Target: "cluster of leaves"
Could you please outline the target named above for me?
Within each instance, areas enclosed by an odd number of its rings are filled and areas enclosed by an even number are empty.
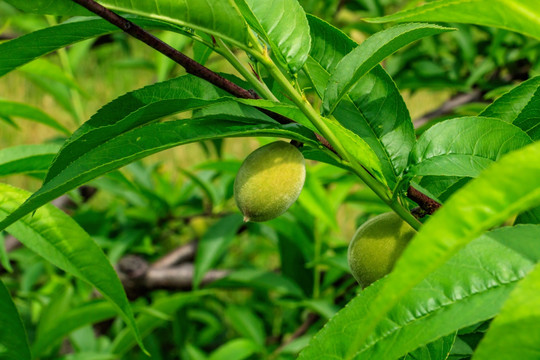
[[[65,358],[117,358],[131,351],[144,358],[136,344],[159,358],[170,358],[169,348],[182,358],[201,359],[292,358],[301,350],[300,359],[438,358],[507,358],[533,359],[538,348],[539,260],[540,151],[538,119],[540,104],[540,77],[530,77],[473,116],[451,118],[417,133],[396,83],[413,89],[438,86],[466,91],[475,85],[486,91],[504,84],[490,82],[494,75],[515,74],[514,64],[528,60],[524,78],[538,70],[538,10],[533,0],[438,0],[369,22],[405,22],[391,27],[370,26],[369,37],[359,45],[327,22],[309,13],[295,0],[148,1],[99,1],[145,29],[165,31],[183,47],[192,38],[194,58],[203,64],[212,52],[224,57],[245,79],[224,75],[232,83],[255,90],[262,99],[240,99],[192,74],[166,80],[172,65],[162,59],[156,67],[160,81],[124,95],[105,105],[72,134],[53,117],[26,104],[1,100],[0,118],[15,125],[14,117],[27,117],[70,136],[60,144],[25,145],[0,150],[0,176],[25,173],[44,176],[41,188],[34,194],[0,183],[0,226],[25,244],[25,250],[13,257],[15,273],[7,284],[16,289],[20,282],[19,303],[26,297],[33,306],[23,307],[28,335],[5,286],[0,289],[0,325],[0,349],[7,358],[20,359],[55,357],[65,336],[76,351]],[[287,138],[303,143],[304,156],[322,163],[311,168],[300,201],[284,216],[268,223],[244,225],[231,207],[232,183],[240,161],[223,159],[221,138],[250,136]],[[49,53],[81,41],[114,34],[120,30],[69,0],[21,2],[6,0],[23,11],[60,16],[79,16],[0,44],[0,76],[19,68],[39,79],[42,72],[55,81],[40,80],[77,122],[80,117],[76,99],[81,88],[70,75],[41,58]],[[369,205],[367,214],[391,209],[419,230],[392,273],[356,295],[346,264],[346,241],[335,237],[339,227],[335,215],[343,204]],[[195,237],[199,244],[191,269],[193,290],[179,293],[153,291],[130,303],[112,264],[128,253],[138,253],[151,261]],[[143,157],[194,141],[216,150],[217,158],[182,173],[186,180],[181,187],[158,170],[135,162]],[[109,211],[103,215],[81,201],[73,218],[46,203],[88,182],[101,193],[113,195]],[[422,225],[410,213],[415,204],[405,196],[410,185],[445,205]],[[330,322],[315,335],[316,327],[287,343],[282,334],[293,333],[309,311],[305,324]],[[344,7],[351,11],[357,6],[375,15],[384,15],[385,1],[360,1]],[[218,265],[231,271],[200,290],[206,274]],[[448,67],[448,52],[437,51],[447,44],[451,33],[461,50]],[[454,33],[450,27],[410,21],[424,21],[495,26],[498,30],[459,25]],[[111,321],[93,337],[91,324],[119,316],[126,323]],[[246,53],[257,76],[238,58],[233,48]],[[29,249],[48,261],[20,271],[35,260]],[[490,53],[479,68],[475,48]],[[483,30],[494,45],[487,50],[481,46]],[[44,273],[49,280],[36,293],[31,292]],[[516,226],[494,228],[516,215]],[[504,43],[516,47],[516,54],[505,56]],[[91,300],[94,287],[108,300]],[[295,120],[284,125],[272,113]],[[196,231],[194,219],[205,219],[203,228]],[[379,63],[398,51],[388,62],[388,73]],[[305,1],[305,7],[320,11],[315,2]],[[11,269],[6,254],[2,253],[4,268]],[[70,274],[62,277],[49,263]],[[427,71],[432,81],[424,82],[422,71]],[[332,147],[321,145],[319,133]],[[176,119],[177,113],[187,113],[189,118]],[[172,331],[156,329],[168,323]],[[420,39],[438,39],[429,41],[409,45]],[[277,250],[260,251],[269,244]],[[367,187],[357,188],[359,178]],[[80,52],[89,52],[90,42]]]

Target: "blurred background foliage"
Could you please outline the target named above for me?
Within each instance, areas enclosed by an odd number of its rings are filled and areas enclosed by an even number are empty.
[[[347,268],[346,247],[356,228],[372,215],[388,211],[386,205],[348,173],[325,164],[309,163],[306,185],[298,202],[283,216],[264,224],[242,224],[232,198],[233,179],[242,159],[254,149],[273,139],[249,139],[241,138],[187,145],[154,155],[94,181],[58,201],[104,250],[122,277],[153,359],[293,359],[320,327],[359,290]],[[394,54],[383,64],[402,92],[419,132],[448,117],[477,115],[485,105],[520,82],[540,73],[540,42],[506,30],[458,24],[448,24],[461,30],[423,39]],[[20,68],[0,80],[0,101],[31,105],[71,131],[111,100],[129,91],[182,74],[183,70],[166,58],[120,32],[73,45]],[[145,359],[111,307],[86,285],[58,270],[1,232],[2,280],[9,289],[24,320],[36,359],[115,359],[119,353],[130,359]],[[365,23],[362,18],[386,15],[427,1],[379,0],[299,0],[306,11],[329,21],[359,42],[389,25]],[[0,102],[0,150],[22,144],[61,143],[67,134],[41,123],[33,111],[4,112]],[[57,23],[66,19],[23,14],[0,0],[0,41],[5,41]],[[181,35],[155,32],[162,39],[215,71],[235,73],[233,68],[207,48]],[[455,345],[455,359],[468,358],[486,325],[464,330]],[[0,180],[33,191],[38,189],[43,171],[4,177]],[[190,117],[189,112],[174,117]]]

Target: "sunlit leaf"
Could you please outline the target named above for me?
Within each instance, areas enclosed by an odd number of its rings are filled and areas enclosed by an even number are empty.
[[[540,75],[524,82],[496,100],[481,113],[480,116],[493,117],[498,118],[509,123],[511,123],[525,131],[533,140],[540,140],[540,116],[538,115],[540,111]]]
[[[0,150],[0,176],[4,176],[23,173],[29,173],[44,172],[48,169],[60,147],[58,144],[38,144],[34,145],[22,145],[6,148]]]
[[[540,11],[536,0],[440,0],[438,1],[431,1],[421,6],[383,17],[377,18],[365,19],[366,21],[375,22],[409,22],[414,21],[447,22],[465,23],[497,27],[523,33],[540,39],[540,29],[539,27]]]
[[[341,100],[354,86],[361,78],[388,56],[404,46],[424,37],[438,34],[452,30],[452,29],[430,24],[418,24],[414,23],[410,24],[397,25],[391,28],[378,32],[371,36],[349,53],[339,62],[331,76],[324,94],[322,108],[322,114],[327,115],[332,114]]]
[[[307,58],[311,45],[309,27],[304,10],[300,5],[297,0],[275,0],[271,1],[249,0],[235,0],[246,19],[254,29],[260,33],[268,42],[272,49],[276,50],[276,57],[281,60],[281,63],[287,65],[292,73],[296,73],[301,69]]]
[[[464,117],[443,121],[433,126],[421,135],[411,152],[411,162],[408,174],[414,176],[447,176],[476,177],[480,172],[507,153],[532,143],[530,137],[518,127],[497,119],[478,117]]]

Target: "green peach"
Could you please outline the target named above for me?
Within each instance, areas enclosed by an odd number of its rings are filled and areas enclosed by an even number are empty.
[[[277,141],[261,147],[250,154],[244,161],[237,174],[234,185],[234,196],[238,207],[244,216],[244,221],[262,222],[275,218],[284,213],[298,198],[304,183],[306,174],[304,157],[296,147],[284,141]]]
[[[409,224],[404,221],[394,212],[390,212],[376,216],[366,222],[358,229],[349,245],[348,252],[348,262],[353,275],[360,285],[364,288],[381,278],[390,272],[405,248],[416,232]]]

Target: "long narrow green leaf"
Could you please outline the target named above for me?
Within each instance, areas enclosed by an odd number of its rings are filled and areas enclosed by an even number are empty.
[[[340,61],[330,78],[323,98],[322,111],[323,115],[328,115],[334,112],[335,108],[343,98],[353,87],[359,80],[385,58],[393,53],[402,47],[407,45],[426,36],[430,36],[453,30],[454,29],[428,24],[407,24],[397,25],[391,28],[378,32],[371,36],[348,54]]]
[[[387,314],[411,289],[443,264],[465,245],[484,231],[499,224],[511,216],[534,206],[540,204],[540,164],[537,160],[540,156],[540,143],[535,143],[506,155],[453,195],[421,229],[405,250],[375,298],[368,305],[368,315],[361,320],[362,325],[351,340],[345,358],[351,360],[366,343],[370,333],[381,323]]]
[[[483,170],[503,155],[532,143],[531,138],[518,127],[498,119],[478,117],[463,117],[445,121],[435,125],[421,135],[411,153],[411,162],[408,174],[412,176],[448,176],[475,177]]]
[[[93,324],[115,317],[117,312],[110,302],[101,301],[97,301],[92,303],[86,304],[61,314],[57,314],[54,325],[45,332],[38,333],[35,341],[32,346],[32,352],[36,357],[40,357],[49,347],[57,345],[66,336],[73,331],[86,325]]]
[[[488,331],[475,352],[473,360],[512,360],[516,359],[525,360],[534,360],[539,358],[540,350],[540,263],[524,280],[520,282],[503,307],[500,313],[491,324]]]
[[[184,111],[198,108],[221,102],[233,100],[228,94],[210,84],[204,80],[191,75],[187,75],[163,82],[150,85],[123,95],[104,106],[77,130],[73,134],[64,144],[58,156],[52,165],[45,180],[45,184],[64,170],[65,167],[94,148],[109,141],[119,135],[137,127],[156,120],[162,117]]]
[[[23,145],[6,148],[0,150],[0,176],[4,176],[16,174],[43,172],[47,170],[51,164],[56,154],[60,149],[61,146],[57,144],[38,144],[34,145]]]
[[[125,0],[103,0],[98,2],[111,10],[138,15],[143,17],[162,21],[184,27],[196,29],[229,40],[239,46],[247,48],[248,38],[247,25],[236,6],[233,0],[209,0],[205,1],[191,0],[180,1],[170,0],[137,1]],[[27,2],[16,0],[8,0],[7,2],[24,11],[43,14],[60,15],[89,15],[88,11],[81,6],[70,0],[35,0]]]
[[[226,317],[228,318],[231,325],[236,331],[246,338],[251,340],[261,347],[264,347],[266,337],[265,335],[264,322],[257,314],[248,307],[232,305],[226,308],[225,313]]]
[[[87,17],[73,20],[54,26],[39,30],[0,44],[0,76],[4,75],[9,72],[39,57],[72,44],[91,38],[120,31],[121,30],[101,18]],[[180,31],[179,27],[154,20],[135,18],[130,18],[134,23],[145,28],[169,30],[170,31]]]
[[[7,360],[30,360],[32,357],[29,348],[26,332],[17,310],[6,287],[2,281],[0,281],[0,358]]]
[[[540,226],[527,225],[518,227],[498,229],[482,236],[469,244],[446,263],[413,288],[388,314],[385,321],[380,322],[364,344],[358,350],[355,359],[395,359],[408,353],[420,346],[430,343],[442,336],[453,333],[459,329],[488,319],[496,315],[515,286],[534,266],[540,259],[540,251],[528,251],[536,247]],[[364,290],[333,318],[315,337],[309,346],[302,353],[300,359],[317,360],[331,358],[344,359],[356,333],[365,325],[364,319],[369,315],[369,305],[389,280],[385,278]]]
[[[397,21],[395,22],[429,21],[466,23],[490,26],[511,30],[535,37],[540,39],[540,9],[536,0],[441,0],[430,2],[418,7],[393,14],[388,16],[377,18],[365,19],[366,21],[379,23]]]
[[[274,136],[295,139],[309,145],[317,147],[318,143],[312,132],[297,124],[289,124],[284,126],[277,124],[269,124],[245,123],[199,119],[195,120],[183,120],[160,123],[155,123],[133,129],[88,150],[83,154],[71,162],[66,164],[20,207],[0,222],[0,228],[4,228],[12,223],[62,194],[92,179],[149,155],[183,144],[217,138],[251,136]]]
[[[540,207],[536,207],[521,214],[517,217],[515,223],[518,224],[540,224]]]
[[[391,78],[381,66],[377,65],[370,72],[360,79],[349,95],[344,97],[343,101],[338,105],[334,113],[335,118],[344,126],[358,135],[371,147],[381,162],[382,171],[388,183],[391,187],[395,186],[398,177],[408,164],[408,157],[415,140],[414,130],[408,110],[399,91]],[[310,56],[304,68],[313,83],[318,94],[322,97],[330,76],[341,59],[358,45],[342,32],[328,23],[313,16],[308,16],[311,31],[312,45]]]
[[[275,54],[282,64],[286,65],[292,73],[298,72],[302,67],[306,60],[310,50],[311,43],[309,27],[304,10],[300,5],[297,0],[275,0],[271,1],[249,0],[235,0],[246,19],[254,29],[260,33],[268,42],[272,49],[276,50]]]
[[[540,111],[540,75],[524,82],[499,98],[495,101],[482,112],[479,116],[494,117],[513,124],[519,127],[523,130],[534,140],[540,140],[540,121],[538,114]]]
[[[71,132],[56,120],[44,112],[39,109],[29,105],[21,103],[5,100],[0,99],[0,116],[12,118],[13,117],[19,117],[34,121],[43,124],[60,131],[65,134],[69,135]],[[0,50],[0,54],[2,54]]]
[[[115,271],[102,251],[82,228],[76,222],[63,212],[52,205],[48,205],[6,229],[27,247],[61,269],[74,275],[94,286],[108,299],[113,303],[134,334],[138,342],[142,344],[129,303],[121,283]],[[4,218],[18,208],[30,194],[23,190],[12,187],[6,184],[0,184],[0,217]]]

